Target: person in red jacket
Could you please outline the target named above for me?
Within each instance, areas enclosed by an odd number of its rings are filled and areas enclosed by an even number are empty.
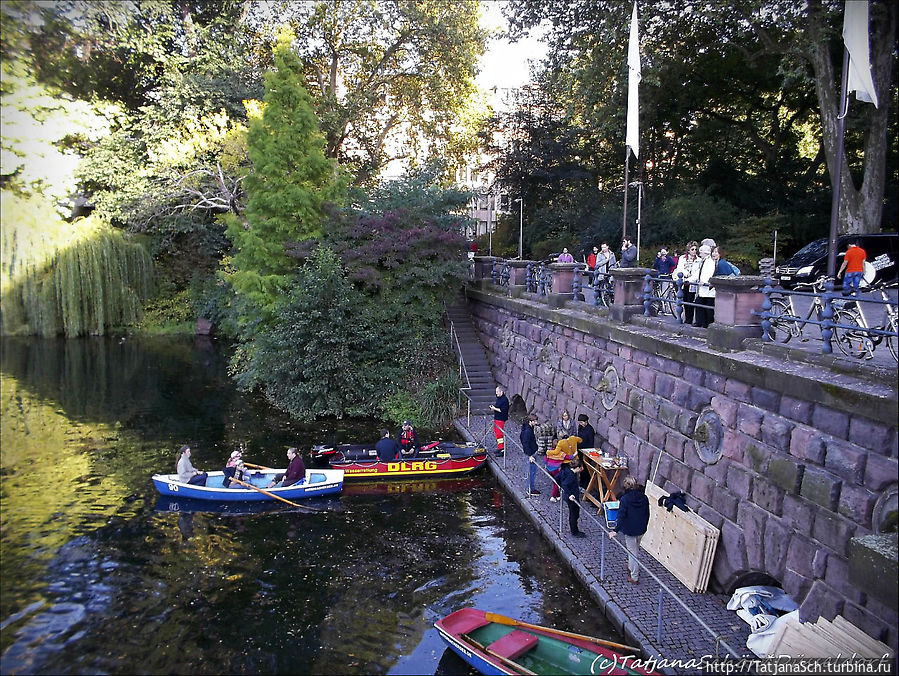
[[[866,259],[866,252],[858,244],[857,240],[853,240],[849,242],[847,250],[844,255],[844,259],[839,271],[837,277],[843,276],[842,289],[843,295],[857,295],[858,288],[864,272],[864,263]]]

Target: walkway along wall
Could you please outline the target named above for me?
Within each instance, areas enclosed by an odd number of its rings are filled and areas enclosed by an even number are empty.
[[[702,330],[673,333],[622,308],[594,309],[583,303],[565,302],[513,291],[476,280],[467,289],[469,304],[497,381],[543,419],[555,420],[562,410],[587,414],[604,449],[628,455],[631,471],[643,483],[656,471],[654,482],[667,490],[687,492],[689,506],[721,530],[711,583],[722,591],[758,572],[774,577],[801,606],[802,620],[842,615],[878,639],[897,645],[897,607],[894,556],[886,555],[887,581],[851,553],[864,538],[879,530],[885,510],[894,509],[897,486],[897,389],[895,377],[883,379],[833,370],[752,350],[716,351],[710,348]]]

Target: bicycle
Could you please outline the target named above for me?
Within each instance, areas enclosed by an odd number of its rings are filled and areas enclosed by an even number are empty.
[[[845,356],[857,358],[873,359],[873,348],[886,337],[889,351],[896,359],[896,340],[892,335],[872,334],[867,330],[896,332],[897,312],[887,303],[888,323],[886,327],[870,327],[858,302],[851,298],[838,298],[831,302],[834,308],[832,341]],[[812,303],[804,319],[796,313],[791,294],[771,300],[769,336],[771,340],[785,344],[795,337],[804,342],[810,339],[803,334],[806,324],[811,323],[811,316],[815,314],[815,322],[820,326],[823,321],[824,302],[819,294],[825,290],[826,276],[812,282],[802,282],[795,285],[794,290],[814,293]],[[880,288],[883,300],[887,300],[887,294]]]
[[[840,324],[859,328],[841,329],[837,337],[836,330],[837,343],[841,351],[848,356],[860,359],[872,359],[874,350],[881,342],[886,341],[888,350],[895,361],[899,362],[897,354],[897,324],[899,324],[899,312],[890,302],[884,289],[882,287],[875,289],[880,293],[886,312],[887,320],[885,324],[872,327],[868,321],[861,303],[857,302],[848,303],[835,314],[835,321]]]
[[[650,302],[650,310],[652,315],[668,315],[675,316],[677,311],[677,286],[671,275],[663,275],[650,280],[651,295]]]

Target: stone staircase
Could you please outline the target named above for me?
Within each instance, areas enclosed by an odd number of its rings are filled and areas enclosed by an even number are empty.
[[[467,303],[463,297],[446,308],[445,320],[448,331],[453,330],[459,344],[453,344],[458,358],[460,354],[465,367],[462,374],[463,387],[471,386],[463,392],[471,399],[471,415],[480,415],[492,413],[488,407],[494,403],[496,383],[490,369],[485,350],[473,325]],[[467,404],[463,398],[463,408]]]

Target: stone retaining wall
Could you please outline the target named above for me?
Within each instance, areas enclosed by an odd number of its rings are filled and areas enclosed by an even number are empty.
[[[689,336],[674,336],[649,326],[612,322],[602,313],[570,308],[553,309],[529,294],[514,299],[487,289],[470,288],[468,293],[473,318],[488,353],[496,380],[543,419],[555,420],[563,409],[588,415],[604,448],[628,455],[631,470],[642,483],[654,475],[654,482],[669,491],[681,490],[689,495],[688,505],[722,531],[713,569],[713,583],[722,591],[751,572],[771,575],[801,606],[802,619],[841,614],[879,640],[897,645],[896,606],[866,593],[849,580],[849,539],[874,532],[875,503],[898,483],[897,391],[895,384],[880,384],[752,352],[722,353],[710,351],[704,340]]]

